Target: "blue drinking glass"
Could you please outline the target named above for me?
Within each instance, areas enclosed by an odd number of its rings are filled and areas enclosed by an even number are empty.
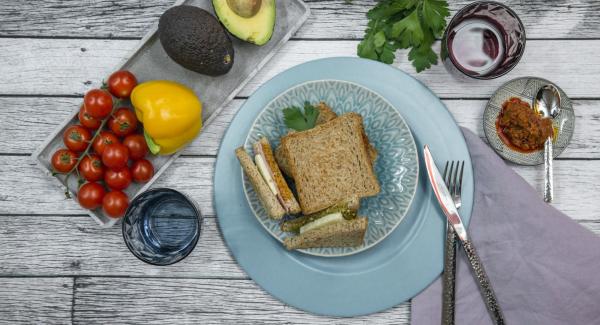
[[[168,265],[178,262],[190,254],[196,245],[200,234],[201,226],[201,213],[194,203],[185,195],[172,189],[162,188],[157,188],[146,191],[135,198],[131,203],[124,217],[122,224],[122,230],[124,241],[131,252],[142,261],[155,265]]]

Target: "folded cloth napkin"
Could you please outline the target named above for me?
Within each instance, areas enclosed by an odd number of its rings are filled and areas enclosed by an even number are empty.
[[[469,229],[469,233],[477,249],[497,296],[507,324],[572,324],[600,324],[600,238],[542,200],[540,194],[511,169],[490,148],[471,132],[463,129],[473,164],[475,184],[475,200]],[[459,325],[466,324],[492,324],[463,250],[459,245],[457,260],[456,299],[455,323]],[[412,300],[411,325],[441,324],[441,302],[442,282],[439,278]]]

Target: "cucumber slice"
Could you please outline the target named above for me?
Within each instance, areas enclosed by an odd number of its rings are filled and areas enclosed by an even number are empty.
[[[300,234],[301,234],[308,231],[319,228],[338,222],[345,220],[341,212],[335,212],[337,213],[330,214],[318,219],[311,222],[305,225],[300,228]]]

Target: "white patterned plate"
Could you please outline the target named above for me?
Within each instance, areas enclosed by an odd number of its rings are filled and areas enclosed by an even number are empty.
[[[357,84],[338,80],[322,80],[307,82],[294,87],[281,94],[268,104],[255,120],[243,145],[248,152],[252,152],[252,145],[262,136],[266,136],[274,148],[279,145],[279,139],[288,132],[283,120],[282,108],[293,106],[302,107],[305,101],[315,104],[324,100],[338,115],[349,112],[355,112],[362,115],[366,134],[379,153],[375,166],[375,171],[381,186],[381,191],[377,196],[362,199],[359,215],[369,217],[369,226],[362,246],[351,248],[316,248],[300,250],[306,254],[329,257],[355,254],[374,246],[392,232],[400,223],[406,214],[412,202],[417,187],[419,166],[415,142],[408,126],[397,110],[387,101],[376,93]],[[251,208],[258,220],[271,235],[281,242],[289,234],[281,231],[278,222],[269,218],[247,178],[243,175],[244,192]]]
[[[562,153],[569,143],[572,137],[574,130],[575,117],[571,101],[561,88],[547,80],[534,77],[522,77],[510,81],[501,86],[494,94],[487,104],[484,114],[483,122],[485,134],[489,143],[496,152],[505,159],[518,164],[527,165],[536,165],[544,163],[544,149],[529,153],[525,153],[514,150],[505,144],[498,135],[496,127],[496,120],[501,111],[502,104],[514,96],[531,105],[533,99],[541,87],[547,84],[553,84],[559,90],[561,98],[561,110],[559,115],[553,119],[553,125],[555,132],[557,129],[557,136],[554,140],[553,145],[553,156],[556,157]]]

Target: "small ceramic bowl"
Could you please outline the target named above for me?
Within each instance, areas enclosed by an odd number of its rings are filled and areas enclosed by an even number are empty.
[[[512,162],[523,165],[536,165],[544,163],[544,151],[543,149],[532,152],[522,152],[514,150],[503,141],[499,136],[496,127],[496,121],[502,109],[502,104],[511,98],[516,97],[531,105],[534,98],[541,87],[547,84],[553,84],[559,90],[561,99],[560,112],[558,116],[553,119],[553,126],[557,135],[554,140],[553,145],[553,154],[554,158],[561,154],[569,143],[573,135],[575,124],[575,117],[571,101],[564,91],[556,85],[547,80],[534,77],[524,77],[512,80],[501,86],[493,95],[487,104],[484,114],[483,121],[485,134],[491,147],[501,156],[505,159]]]
[[[198,241],[201,228],[201,214],[195,203],[182,193],[168,188],[155,188],[142,193],[132,201],[123,219],[122,230],[124,241],[131,252],[142,261],[155,265],[167,265],[175,263],[183,259],[192,252]]]

